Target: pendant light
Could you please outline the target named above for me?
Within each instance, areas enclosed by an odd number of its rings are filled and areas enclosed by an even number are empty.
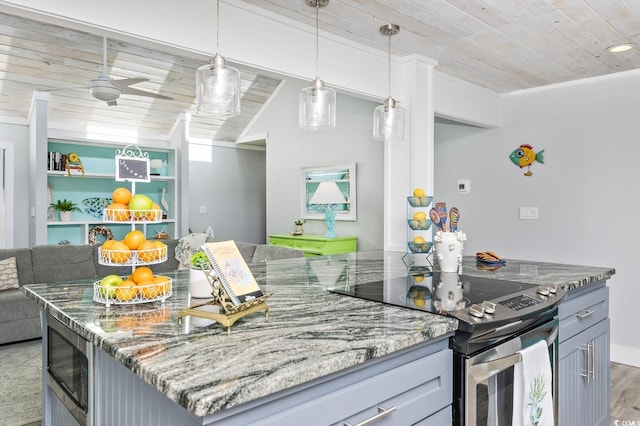
[[[211,62],[198,68],[196,72],[196,115],[213,116],[232,117],[240,114],[240,72],[235,68],[228,66],[225,59],[219,54],[220,2],[221,1],[217,0],[216,52],[215,56],[211,58]]]
[[[391,24],[380,27],[380,33],[385,36],[388,36],[388,87],[389,93],[383,104],[375,108],[374,112],[373,131],[373,139],[380,141],[388,140],[391,141],[401,141],[404,137],[404,127],[405,109],[397,104],[395,100],[391,96],[391,36],[397,34],[400,30],[399,25]]]
[[[336,124],[336,93],[333,89],[325,87],[323,81],[318,78],[319,58],[319,9],[328,5],[329,0],[305,0],[308,5],[316,8],[316,79],[311,82],[311,86],[303,89],[299,95],[299,126],[306,130],[326,130],[334,128]]]

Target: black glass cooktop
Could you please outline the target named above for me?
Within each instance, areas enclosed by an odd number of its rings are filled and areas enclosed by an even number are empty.
[[[378,281],[341,286],[329,289],[330,292],[383,303],[442,314],[459,310],[474,304],[480,304],[485,301],[494,301],[510,295],[517,296],[536,288],[537,285],[462,275],[455,273],[434,272],[431,276],[407,276]]]

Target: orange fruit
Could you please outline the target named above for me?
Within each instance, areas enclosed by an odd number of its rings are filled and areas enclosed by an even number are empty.
[[[125,235],[124,242],[131,250],[137,250],[140,245],[146,240],[145,234],[139,230],[132,230]]]
[[[129,210],[126,204],[115,203],[111,203],[105,210],[105,215],[107,220],[118,221],[125,221],[129,220]]]
[[[145,240],[137,247],[138,253],[138,259],[144,262],[153,262],[159,258],[159,251],[157,247],[151,241]]]
[[[168,294],[171,289],[171,282],[169,278],[165,276],[156,276],[153,281],[161,286],[160,288],[161,294]]]
[[[107,240],[103,243],[102,248],[104,250],[110,250],[112,249],[115,242],[117,242],[116,240],[110,239],[112,240]]]
[[[114,203],[118,203],[126,205],[128,204],[132,197],[132,194],[130,190],[126,188],[122,187],[119,187],[114,190],[112,194],[112,198]]]
[[[161,295],[164,287],[162,284],[158,284],[152,280],[148,280],[142,281],[137,283],[138,289],[138,293],[144,297],[149,299],[154,298]]]
[[[129,280],[125,280],[116,285],[115,292],[116,296],[119,301],[127,301],[131,300],[137,296],[138,290],[135,282]]]
[[[132,274],[131,278],[135,283],[139,285],[144,282],[153,282],[154,275],[152,270],[148,267],[144,266],[140,266],[135,269]]]
[[[157,250],[158,248],[158,254],[159,258],[164,258],[167,254],[167,248],[166,244],[160,241],[152,241],[152,243]]]
[[[161,219],[162,217],[162,211],[160,207],[157,203],[153,202],[151,210],[148,211],[146,215],[146,220],[151,221],[157,221]]]
[[[113,263],[124,263],[128,261],[131,257],[131,253],[129,248],[124,242],[120,241],[114,241],[110,249],[104,255]]]

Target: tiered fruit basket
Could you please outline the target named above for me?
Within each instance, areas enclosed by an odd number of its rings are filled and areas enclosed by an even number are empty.
[[[407,200],[410,207],[409,209],[407,222],[410,230],[415,232],[408,232],[408,240],[407,244],[410,252],[416,254],[426,254],[430,253],[432,247],[432,243],[420,235],[431,228],[432,222],[428,217],[427,213],[421,209],[427,209],[433,200],[433,196],[421,195],[415,195],[413,196],[408,196]]]
[[[146,240],[145,232],[136,229],[136,225],[143,225],[143,229],[147,230],[145,224],[161,222],[163,213],[159,206],[144,194],[135,194],[136,181],[149,182],[149,162],[148,153],[144,153],[138,148],[126,148],[116,151],[116,170],[121,164],[126,164],[126,170],[136,167],[135,177],[119,178],[120,174],[116,172],[116,180],[131,182],[131,190],[123,187],[116,188],[112,195],[113,203],[103,210],[103,222],[116,223],[130,222],[132,228],[123,241],[109,240],[100,247],[98,260],[100,264],[110,266],[131,266],[132,272],[128,278],[115,275],[105,277],[93,283],[93,300],[108,307],[113,304],[133,304],[163,301],[172,295],[172,279],[165,276],[156,276],[146,265],[158,264],[167,261],[167,245],[161,242],[153,242]]]
[[[131,285],[119,285],[115,287],[109,287],[101,285],[101,281],[94,282],[93,291],[93,297],[94,301],[105,304],[108,308],[112,304],[137,304],[158,301],[163,301],[172,295],[172,279],[164,276],[156,276],[154,281],[147,284],[136,284],[131,281]]]
[[[135,250],[110,250],[100,247],[98,251],[99,263],[103,265],[114,266],[125,266],[148,265],[162,263],[167,260],[167,247],[166,246],[151,249]]]

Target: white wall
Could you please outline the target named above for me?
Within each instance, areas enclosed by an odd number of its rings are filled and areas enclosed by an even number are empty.
[[[293,221],[300,217],[300,202],[301,168],[351,162],[356,162],[357,182],[357,221],[338,221],[334,229],[338,235],[355,235],[359,237],[358,250],[382,249],[383,240],[383,144],[372,139],[372,116],[376,103],[339,93],[337,100],[337,125],[334,130],[315,132],[305,131],[298,127],[298,96],[301,89],[308,86],[309,82],[289,78],[286,83],[261,117],[250,130],[249,134],[267,132],[267,232],[273,234],[285,234],[293,230]],[[323,234],[327,227],[322,220],[306,220],[305,234]]]
[[[0,123],[0,141],[4,144],[11,144],[13,147],[13,153],[14,163],[6,166],[6,173],[12,172],[14,185],[13,192],[13,199],[7,201],[6,209],[13,210],[13,241],[5,241],[6,247],[27,247],[29,244],[29,184],[29,136],[28,127],[22,125],[6,124]]]
[[[265,183],[265,150],[237,149],[231,146],[225,146],[221,144],[207,145],[191,143],[189,147],[189,190],[188,199],[190,204],[188,226],[194,232],[205,232],[210,225],[217,239],[229,239],[257,243],[265,243],[265,206],[266,202]],[[203,206],[206,212],[200,211]]]
[[[452,124],[436,124],[435,153],[436,199],[458,206],[461,212],[460,226],[469,236],[464,250],[467,255],[484,250],[492,250],[504,257],[589,265],[616,268],[616,273],[609,283],[611,290],[611,348],[614,361],[640,366],[640,343],[637,330],[637,304],[640,294],[635,275],[636,247],[640,232],[633,219],[640,215],[640,202],[635,184],[638,180],[636,163],[640,153],[638,140],[637,93],[640,82],[640,72],[630,72],[612,76],[516,93],[503,98],[503,127],[495,129],[481,129]],[[545,150],[545,164],[536,163],[530,168],[533,175],[529,177],[509,160],[509,154],[521,144],[531,144],[536,151]],[[520,206],[538,206],[539,220],[519,220]],[[458,179],[471,179],[471,193],[463,196],[456,193]]]

